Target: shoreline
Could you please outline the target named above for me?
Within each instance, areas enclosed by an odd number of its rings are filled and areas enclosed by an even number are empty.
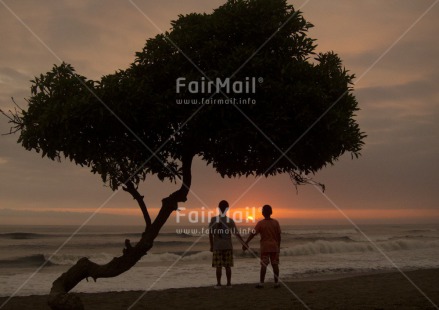
[[[186,309],[272,309],[339,309],[436,309],[439,304],[439,289],[437,280],[439,276],[439,269],[423,269],[404,272],[417,287],[417,288],[399,272],[383,272],[360,274],[333,275],[342,277],[316,280],[300,279],[293,281],[289,279],[278,289],[273,288],[272,280],[266,283],[264,289],[255,289],[255,283],[234,285],[232,289],[223,288],[215,291],[212,286],[206,287],[194,287],[148,291],[130,291],[95,293],[77,293],[82,300],[86,309],[128,309],[136,300],[141,299],[130,309],[169,309],[173,308]],[[15,309],[50,309],[47,305],[47,295],[33,295],[13,297],[0,309],[4,310]],[[9,297],[0,297],[0,306],[6,301]]]

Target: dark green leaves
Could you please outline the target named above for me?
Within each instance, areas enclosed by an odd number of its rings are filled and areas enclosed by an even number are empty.
[[[99,81],[93,81],[77,74],[71,65],[63,64],[32,80],[28,111],[23,111],[20,141],[27,150],[35,150],[52,159],[67,158],[79,165],[87,166],[114,189],[130,179],[136,185],[150,174],[156,174],[160,180],[173,180],[181,174],[180,161],[184,154],[197,154],[223,176],[272,175],[285,172],[300,181],[300,175],[314,173],[328,164],[332,164],[346,151],[357,157],[362,148],[364,136],[354,118],[358,103],[352,93],[352,75],[344,68],[338,56],[332,52],[314,55],[315,40],[306,36],[311,25],[303,16],[284,0],[237,0],[228,2],[210,14],[192,14],[181,16],[173,22],[170,32],[148,39],[142,51],[137,53],[134,63],[127,69],[105,76]],[[243,80],[247,77],[263,78],[255,94],[193,94],[186,90],[177,95],[176,80],[182,76],[189,81],[224,79],[233,75],[232,81]],[[249,97],[257,102],[253,105],[198,105],[178,105],[176,99],[226,99]]]

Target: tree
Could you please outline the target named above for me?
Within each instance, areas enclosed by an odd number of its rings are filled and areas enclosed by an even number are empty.
[[[27,110],[17,110],[7,115],[12,124],[11,133],[20,132],[18,141],[27,150],[33,150],[52,160],[68,159],[79,165],[88,167],[114,190],[121,187],[137,201],[145,220],[145,229],[139,242],[133,246],[127,239],[121,256],[104,265],[98,265],[84,257],[55,281],[51,290],[49,304],[53,309],[82,308],[79,298],[67,293],[82,280],[88,278],[114,277],[128,270],[150,250],[161,228],[180,202],[185,202],[191,185],[191,164],[195,155],[212,165],[222,177],[265,176],[288,173],[297,184],[311,182],[309,177],[347,152],[356,157],[360,154],[365,136],[354,119],[358,104],[352,92],[352,76],[342,66],[340,58],[334,53],[315,54],[315,40],[308,37],[306,32],[313,26],[303,16],[284,0],[230,0],[210,14],[188,14],[173,21],[171,30],[148,40],[129,68],[103,77],[97,82],[77,74],[71,65],[63,63],[33,80]],[[250,78],[263,78],[263,83],[256,83],[256,91],[245,93],[257,104],[235,105],[209,105],[177,104],[177,100],[183,98],[198,99],[240,97],[239,89],[230,93],[224,88],[211,90],[209,94],[192,92],[188,85],[190,81],[207,84],[211,80],[225,81],[229,76],[231,83],[244,81],[255,84]],[[181,187],[162,200],[162,206],[156,218],[152,221],[138,186],[148,175],[155,175],[161,180],[181,181]],[[177,87],[179,77],[184,86]]]

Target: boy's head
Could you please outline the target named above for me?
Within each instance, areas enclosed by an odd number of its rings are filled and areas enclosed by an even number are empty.
[[[220,209],[221,213],[221,214],[225,214],[227,210],[229,207],[229,205],[227,201],[223,200],[219,202],[218,208]]]
[[[270,218],[270,217],[272,213],[272,207],[269,205],[264,205],[262,208],[262,213],[265,219],[266,218]]]

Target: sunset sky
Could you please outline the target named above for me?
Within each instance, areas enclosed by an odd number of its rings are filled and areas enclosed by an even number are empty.
[[[272,205],[275,217],[285,224],[349,224],[345,216],[359,224],[438,222],[439,218],[439,142],[439,42],[436,37],[439,26],[439,1],[427,0],[357,1],[347,0],[288,1],[302,11],[305,18],[316,26],[308,34],[317,39],[318,51],[335,51],[341,58],[346,68],[356,75],[355,94],[359,102],[358,123],[367,136],[361,158],[353,160],[345,155],[333,166],[324,169],[315,175],[315,180],[324,183],[327,189],[324,194],[312,186],[295,187],[286,175],[263,179],[223,179],[198,158],[194,163],[192,192],[181,213],[187,215],[189,211],[214,210],[220,200],[227,199],[234,210],[244,211],[267,204]],[[68,1],[64,0],[18,1],[0,1],[0,109],[13,109],[12,96],[20,106],[26,107],[25,98],[30,96],[30,81],[35,76],[48,71],[62,60],[73,65],[78,73],[92,79],[126,68],[134,59],[134,53],[141,50],[147,38],[169,29],[171,20],[190,12],[211,12],[226,1],[212,0],[117,1],[113,0]],[[63,224],[80,225],[90,218],[89,224],[105,224],[142,225],[142,216],[136,204],[128,194],[122,191],[114,193],[102,184],[100,177],[68,162],[59,163],[44,159],[37,153],[26,151],[16,143],[18,135],[0,136],[0,224]],[[157,212],[161,200],[177,188],[178,184],[162,183],[152,177],[139,187],[153,215]],[[9,132],[7,120],[0,116],[0,133]],[[175,224],[175,216],[168,223]]]

